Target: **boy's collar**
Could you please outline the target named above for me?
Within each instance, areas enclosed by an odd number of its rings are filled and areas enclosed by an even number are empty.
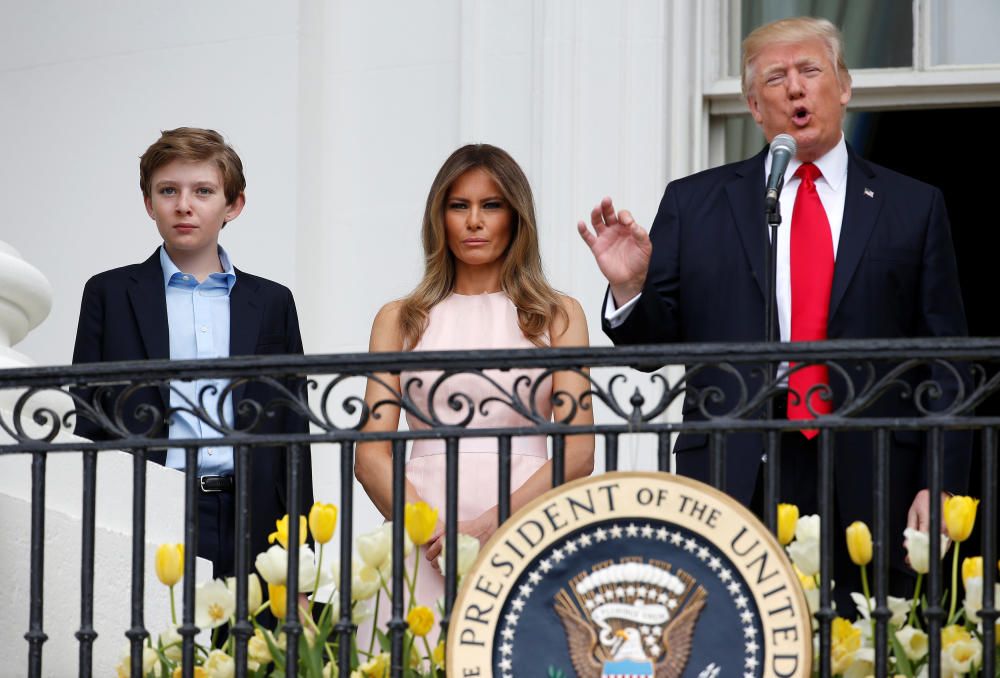
[[[166,250],[164,245],[160,244],[159,253],[160,264],[163,274],[164,285],[167,286],[175,274],[185,274],[176,265],[170,257]],[[231,287],[236,277],[234,268],[227,253],[221,245],[218,245],[218,253],[221,266],[223,269],[222,273],[214,273],[213,276],[225,276],[230,287]]]

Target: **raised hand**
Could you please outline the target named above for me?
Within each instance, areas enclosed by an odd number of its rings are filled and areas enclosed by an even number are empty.
[[[619,307],[637,295],[642,291],[652,252],[652,246],[648,235],[644,229],[636,223],[629,211],[625,210],[616,213],[610,197],[606,197],[591,211],[591,222],[594,232],[590,231],[583,221],[578,222],[578,231],[590,249],[602,273],[608,281],[615,301]]]

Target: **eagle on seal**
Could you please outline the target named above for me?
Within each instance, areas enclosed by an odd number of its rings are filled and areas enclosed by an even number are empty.
[[[696,622],[706,603],[707,592],[682,571],[675,580],[683,583],[683,588],[669,587],[668,596],[649,599],[668,603],[663,606],[646,605],[645,599],[635,594],[636,586],[619,586],[628,582],[610,581],[606,575],[597,586],[589,582],[594,577],[582,575],[574,579],[569,588],[574,595],[564,589],[555,596],[554,609],[560,619],[566,635],[571,662],[578,678],[602,678],[620,675],[646,675],[658,678],[680,678],[689,660]],[[655,608],[663,611],[664,623],[643,624],[642,613]],[[622,595],[619,589],[630,591],[631,595]],[[622,567],[616,565],[606,571],[618,570]],[[612,575],[611,580],[621,579]]]

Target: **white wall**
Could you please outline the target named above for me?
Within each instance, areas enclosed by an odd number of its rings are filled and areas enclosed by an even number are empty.
[[[534,188],[544,263],[553,285],[580,300],[587,312],[593,344],[608,345],[598,322],[604,284],[574,225],[605,195],[611,195],[646,225],[651,223],[667,177],[666,33],[668,22],[666,4],[655,0],[632,2],[559,0],[395,2],[360,3],[343,0],[303,5],[300,86],[299,286],[296,293],[309,352],[353,352],[367,349],[371,321],[381,304],[405,294],[418,281],[422,263],[419,235],[423,206],[434,175],[446,157],[461,144],[484,141],[506,148],[523,167]],[[317,496],[337,497],[337,459],[321,449],[313,450]],[[631,467],[655,468],[650,439],[622,442],[621,462]],[[375,512],[358,489],[357,512],[361,526],[376,520]]]
[[[153,222],[146,215],[138,185],[138,157],[163,129],[187,125],[216,128],[230,138],[244,160],[248,182],[248,205],[243,215],[223,232],[222,244],[233,251],[235,265],[295,285],[298,59],[298,14],[296,4],[255,1],[136,3],[122,0],[93,3],[47,0],[27,3],[5,2],[0,30],[0,142],[5,162],[0,163],[1,239],[11,244],[48,277],[56,291],[51,317],[18,347],[42,365],[70,362],[82,287],[87,278],[100,271],[146,259],[159,242]]]

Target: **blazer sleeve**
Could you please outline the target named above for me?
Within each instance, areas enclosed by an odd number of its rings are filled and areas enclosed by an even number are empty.
[[[968,334],[951,231],[941,190],[934,188],[927,222],[920,280],[920,313],[917,336],[938,337],[962,337]],[[972,440],[971,433],[964,431],[952,431],[945,434],[942,485],[943,489],[954,494],[965,494],[969,478]],[[930,409],[946,408],[953,404],[961,391],[967,395],[972,385],[967,365],[955,364],[957,372],[938,364],[931,364],[931,380],[942,386],[942,396],[937,399],[924,399]],[[925,457],[921,466],[925,488],[929,485],[928,463]]]
[[[103,358],[101,350],[105,315],[104,300],[99,291],[97,282],[92,278],[84,287],[73,355],[73,364],[100,362]]]
[[[285,315],[285,334],[287,341],[285,348],[285,353],[300,355],[304,353],[300,330],[294,298],[290,291],[286,290]],[[300,495],[303,515],[307,515],[314,502],[314,496],[312,474],[311,449],[309,445],[304,445],[302,449],[301,464]],[[309,433],[309,421],[307,417],[298,412],[288,409],[285,416],[285,431],[289,433]],[[308,390],[306,386],[306,375],[302,375],[294,380],[290,385],[293,393],[299,393],[304,398],[308,399]]]
[[[106,306],[99,282],[93,277],[86,284],[83,292],[72,362],[76,364],[99,362],[104,360],[103,352]],[[76,399],[74,406],[78,414],[75,418],[74,434],[92,440],[104,439],[108,437],[101,426],[86,417],[80,416],[81,402],[93,405],[94,390],[90,388],[73,388],[69,389]]]

